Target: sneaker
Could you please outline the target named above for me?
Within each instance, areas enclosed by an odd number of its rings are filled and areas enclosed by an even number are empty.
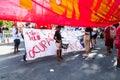
[[[62,55],[60,58],[61,59],[63,59]]]
[[[26,55],[23,55],[23,60],[26,61],[28,61],[26,59]]]
[[[21,52],[19,50],[16,52]]]
[[[117,64],[116,69],[120,69],[120,65],[119,67]]]
[[[83,54],[83,59],[86,59],[88,56],[88,54]]]
[[[87,57],[89,55],[85,53],[85,54],[82,55],[85,57]]]
[[[94,45],[91,47],[94,48],[96,46]]]
[[[112,52],[113,51],[109,51],[110,55]]]
[[[61,61],[60,57],[59,59],[58,57],[57,61]]]

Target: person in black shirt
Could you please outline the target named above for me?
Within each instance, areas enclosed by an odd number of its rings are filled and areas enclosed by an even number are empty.
[[[60,33],[61,27],[63,26],[57,26],[56,29],[54,36],[55,42],[56,40],[57,53],[57,59],[59,60],[63,59],[62,54],[62,37]]]
[[[3,33],[3,30],[1,26],[0,29],[0,33]]]

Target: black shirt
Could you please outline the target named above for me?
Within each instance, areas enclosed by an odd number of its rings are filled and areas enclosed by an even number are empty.
[[[61,40],[62,37],[61,36],[60,31],[56,31],[54,36],[59,40]],[[56,42],[58,42],[57,40]]]
[[[94,30],[91,28],[87,28],[86,27],[85,32],[92,32]]]
[[[0,28],[0,33],[2,33],[2,28]]]

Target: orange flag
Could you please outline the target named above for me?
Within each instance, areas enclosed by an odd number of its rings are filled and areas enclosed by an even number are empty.
[[[30,10],[32,9],[32,0],[20,0],[20,7],[23,8]]]

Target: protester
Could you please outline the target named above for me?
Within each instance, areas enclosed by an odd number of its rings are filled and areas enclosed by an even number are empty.
[[[62,37],[60,33],[60,31],[62,26],[57,26],[56,29],[54,36],[54,38],[56,41],[57,53],[57,60],[59,61],[63,59],[62,54]]]
[[[23,30],[24,26],[22,23],[20,26],[20,31],[22,39],[24,40]],[[26,57],[27,51],[26,53],[26,49],[25,47],[23,58],[24,61],[26,61]],[[27,24],[27,26],[28,26],[28,25]]]
[[[0,27],[0,42],[4,41],[3,40],[3,29],[1,25]]]
[[[116,35],[115,44],[118,49],[118,50],[117,63],[116,67],[119,68],[120,68],[120,26],[118,26],[116,30]]]
[[[19,49],[21,35],[19,32],[16,22],[13,27],[13,32],[14,44],[14,53],[15,53],[19,52],[18,47]]]
[[[26,56],[27,56],[27,51],[26,51],[26,47],[24,52],[23,59],[24,61],[28,61],[26,60]],[[25,28],[30,28],[30,23],[27,23],[25,24]],[[23,35],[23,31],[20,32],[22,33],[22,37],[24,41],[24,35]],[[24,28],[24,25],[22,25],[22,28]],[[23,30],[23,29],[22,29]]]
[[[25,24],[26,28],[31,28],[30,24],[32,23],[27,23]]]
[[[112,24],[111,26],[107,26],[104,31],[104,36],[105,44],[107,52],[106,56],[107,54],[108,56],[111,52],[111,50],[113,47],[114,36],[110,33],[117,32],[114,30],[116,30],[114,26]]]
[[[47,29],[46,26],[41,26],[40,30],[41,29]]]
[[[91,36],[92,34],[91,39],[92,37],[91,41],[91,45],[93,49],[94,48],[96,43],[97,33],[97,28],[93,28],[93,30]]]
[[[91,41],[90,35],[92,31],[92,28],[86,28],[85,31],[84,40],[85,50],[85,54],[82,55],[85,57],[87,57],[89,55],[90,47],[90,39]]]
[[[9,28],[5,27],[7,26],[5,25],[4,24],[3,29],[4,41],[4,43],[9,43]]]
[[[25,25],[21,24],[21,35],[24,41],[24,39],[23,30],[24,26]],[[34,26],[31,27],[31,23],[26,23],[25,26],[25,28],[36,28],[34,27],[36,26],[32,27]],[[27,52],[25,47],[24,55],[23,56],[23,60],[26,61],[27,61],[26,59],[27,55]]]
[[[98,28],[100,29],[99,34],[99,38],[104,39],[104,28]]]

